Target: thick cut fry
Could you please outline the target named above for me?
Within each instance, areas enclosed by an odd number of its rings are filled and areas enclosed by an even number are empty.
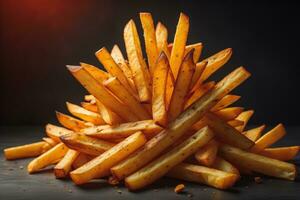
[[[211,110],[213,112],[215,112],[225,108],[229,106],[239,100],[241,96],[235,95],[229,95],[231,94],[227,95],[218,102]]]
[[[104,81],[110,77],[110,74],[100,69],[99,68],[89,64],[83,63],[81,61],[80,65],[89,73],[98,81],[100,82],[100,83]]]
[[[240,67],[227,76],[221,81],[217,84],[215,88],[203,96],[186,110],[175,120],[169,124],[168,128],[162,131],[157,135],[146,143],[144,147],[139,151],[127,159],[122,162],[111,169],[112,173],[120,180],[136,171],[145,165],[152,160],[169,147],[187,131],[193,124],[201,119],[207,111],[211,109],[218,101],[240,84],[247,79],[251,75],[244,68]]]
[[[69,149],[65,155],[60,161],[54,168],[54,173],[57,179],[58,178],[63,178],[67,177],[71,169],[72,165],[72,164],[78,156],[79,154],[79,152],[74,150]]]
[[[88,123],[78,119],[72,117],[57,111],[56,112],[56,116],[59,122],[59,123],[65,127],[74,131],[78,131],[83,128],[86,128],[91,126],[92,125]]]
[[[207,118],[207,123],[211,129],[215,132],[216,137],[221,141],[234,146],[238,147],[242,149],[247,149],[251,148],[254,144],[254,142],[249,139],[244,135],[242,134],[233,127],[228,124],[224,121],[216,116],[212,113],[208,113],[204,116]]]
[[[286,131],[283,125],[282,124],[278,124],[278,125],[268,132],[261,137],[256,141],[254,146],[251,148],[251,152],[255,153],[259,152],[268,147],[269,147],[276,142],[282,138],[286,133]]]
[[[244,121],[244,124],[241,126],[235,128],[241,132],[243,132],[243,131],[245,128],[252,115],[254,114],[254,110],[249,110],[245,111],[239,114],[236,118],[238,120]]]
[[[296,166],[290,163],[285,162],[277,160],[263,156],[248,152],[242,150],[228,145],[223,145],[219,148],[221,156],[230,162],[234,163],[238,163],[241,166],[254,171],[257,172],[267,175],[279,178],[281,178],[289,180],[294,180],[296,176]]]
[[[155,32],[156,36],[157,48],[159,53],[163,51],[166,55],[169,61],[170,57],[170,52],[168,48],[168,32],[166,27],[160,22],[158,22]]]
[[[118,79],[122,84],[132,95],[136,95],[134,91],[132,89],[125,75],[119,66],[114,60],[108,51],[105,47],[103,47],[95,53],[98,59],[104,67],[110,74],[111,75],[118,78]]]
[[[131,122],[127,123],[123,123],[118,125],[112,126],[107,126],[107,125],[91,127],[86,129],[81,129],[81,133],[95,137],[103,139],[120,139],[125,138],[129,136],[138,131],[142,131],[145,135],[147,138],[151,138],[163,129],[152,120],[145,120],[143,121]]]
[[[166,55],[163,51],[159,57],[155,67],[153,71],[152,90],[152,114],[153,120],[159,124],[159,125],[166,126],[167,124],[167,115],[166,98],[165,100],[166,93],[167,75],[168,77],[169,65],[168,60]]]
[[[240,175],[240,174],[237,168],[235,167],[229,162],[222,158],[218,156],[217,156],[214,161],[212,165],[211,166],[212,168],[220,170],[226,172],[235,174]]]
[[[195,70],[195,65],[193,61],[193,54],[194,50],[192,49],[185,57],[179,70],[179,74],[177,78],[171,99],[168,111],[168,121],[172,121],[181,113],[184,108],[184,102],[188,93],[191,79]]]
[[[94,159],[89,156],[89,155],[82,153],[80,153],[77,157],[72,164],[72,168],[75,169],[79,168],[80,167],[91,160],[92,159]]]
[[[242,113],[244,109],[243,107],[228,107],[230,108],[225,108],[216,112],[215,111],[215,115],[216,115],[220,118],[226,121],[229,121],[235,119],[238,115]]]
[[[174,39],[172,51],[171,50],[170,63],[171,69],[175,79],[176,81],[179,71],[180,67],[184,57],[185,48],[187,40],[189,29],[189,17],[186,15],[182,13],[180,13],[180,16],[178,22]]]
[[[77,80],[94,96],[99,100],[107,107],[124,119],[130,121],[136,121],[137,117],[126,107],[120,102],[110,93],[107,90],[102,84],[97,81],[86,71],[81,67],[79,66],[67,66],[68,69]]]
[[[202,61],[200,62],[208,62],[208,63],[202,74],[200,78],[201,79],[201,83],[208,79],[211,75],[226,63],[230,58],[232,54],[232,49],[230,48],[226,48],[228,49],[225,49]]]
[[[217,141],[215,140],[211,140],[211,141],[202,147],[203,148],[198,149],[196,153],[195,152],[195,157],[198,162],[202,165],[207,166],[211,166],[214,162],[216,158],[218,150],[218,145],[219,145]]]
[[[56,145],[58,142],[49,137],[43,137],[43,140],[47,143],[52,147]]]
[[[241,121],[235,119],[233,120],[227,121],[227,125],[228,124],[233,127],[235,127],[243,125],[243,123],[245,122]]]
[[[230,173],[223,171],[202,166],[184,163],[178,165],[173,168],[168,172],[167,176],[183,180],[188,181],[205,184],[219,189],[225,189],[229,188],[234,185],[234,183],[238,180],[239,176],[236,174]]]
[[[155,66],[157,58],[159,53],[157,47],[156,36],[155,32],[154,23],[152,17],[150,13],[140,13],[140,18],[142,25],[144,33],[145,46],[146,50],[147,57],[150,74],[153,74],[153,70]]]
[[[59,136],[60,138],[60,136],[72,133],[74,132],[70,130],[62,127],[56,126],[51,124],[47,124],[45,128],[45,133],[46,131],[47,136],[58,142],[60,142]]]
[[[84,109],[84,108],[74,104],[67,102],[66,101],[67,108],[70,113],[75,116],[85,121],[90,122],[95,125],[98,125],[105,124],[104,120],[102,118],[98,113],[92,112],[88,110]]]
[[[258,153],[264,156],[279,160],[284,161],[292,160],[292,159],[296,157],[300,149],[300,147],[298,146],[291,146],[287,147],[283,147],[271,148],[267,148],[263,150],[260,152]]]
[[[195,152],[201,147],[207,143],[208,141],[212,139],[214,135],[212,131],[207,127],[205,127],[197,132],[178,146],[174,148],[170,151],[164,154],[136,172],[125,179],[125,184],[129,190],[135,190],[140,189],[152,183],[164,175],[173,167],[180,163]]]
[[[98,113],[99,111],[96,105],[88,102],[82,102],[80,103],[83,108],[89,111],[93,112]]]
[[[194,44],[188,45],[185,47],[185,51],[184,55],[188,55],[187,54],[190,50],[194,49],[193,58],[194,63],[197,63],[199,59],[202,52],[203,45],[201,44],[203,43],[196,43]]]
[[[103,104],[100,101],[96,100],[96,104],[98,108],[100,114],[103,119],[107,124],[111,125],[115,125],[121,123],[123,120],[116,114],[109,109]]]
[[[8,148],[4,149],[4,155],[7,160],[12,160],[16,159],[33,157],[38,156],[45,152],[49,150],[52,146],[46,142],[42,141],[40,142],[38,142],[24,145],[13,147]]]
[[[133,79],[141,102],[150,102],[151,98],[150,81],[150,76],[145,62],[143,59],[143,57],[139,38],[134,21],[130,20],[126,25],[124,29],[124,38],[127,55],[133,76]]]
[[[91,155],[97,156],[101,154],[114,146],[116,144],[109,142],[105,141],[95,138],[91,137],[81,134],[75,133],[70,134],[64,135],[60,137],[61,141],[70,148],[86,154]]]
[[[142,146],[146,142],[146,138],[141,132],[137,132],[127,138],[123,141],[113,147],[94,159],[75,170],[70,173],[72,180],[77,184],[82,184],[87,182],[94,178],[100,178],[107,174],[111,167],[115,165],[122,160],[127,157],[132,153]]]
[[[195,71],[192,78],[190,86],[190,93],[194,92],[196,89],[200,87],[202,83],[201,78],[200,80],[201,75],[206,67],[208,62],[201,62],[196,64]]]
[[[243,134],[251,140],[255,142],[256,141],[260,138],[262,133],[266,126],[265,125],[261,125],[261,126],[248,130],[243,132]]]
[[[29,173],[33,173],[38,171],[52,164],[56,161],[64,157],[65,154],[67,153],[68,149],[63,143],[59,143],[61,144],[58,144],[54,147],[44,153],[30,162],[27,168],[27,169]]]
[[[120,99],[130,110],[132,112],[141,120],[150,119],[151,117],[150,115],[144,108],[136,98],[129,93],[126,89],[120,82],[116,77],[111,77],[111,78],[104,82],[103,83],[106,87]]]

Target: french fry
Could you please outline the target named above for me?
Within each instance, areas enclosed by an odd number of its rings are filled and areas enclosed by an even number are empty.
[[[181,113],[184,108],[184,102],[188,93],[191,79],[195,70],[195,65],[193,61],[193,56],[194,50],[192,49],[184,58],[184,59],[179,69],[179,74],[176,80],[175,86],[173,92],[168,110],[168,121],[172,121]]]
[[[187,131],[193,124],[201,119],[207,111],[211,109],[218,101],[240,84],[247,79],[251,75],[244,68],[240,67],[227,76],[218,83],[214,89],[207,93],[198,100],[186,110],[175,120],[169,124],[168,128],[162,131],[157,135],[146,143],[144,147],[139,151],[111,169],[112,173],[120,180],[136,171],[146,164],[152,160],[169,147]]]
[[[248,152],[242,150],[228,145],[222,145],[219,149],[220,155],[225,159],[231,162],[235,163],[235,162],[239,163],[240,166],[247,168],[256,172],[275,177],[290,180],[294,180],[296,176],[296,166],[293,164],[281,161],[263,156]]]
[[[168,36],[168,32],[166,27],[160,22],[158,22],[158,23],[155,30],[156,37],[157,47],[159,53],[163,51],[166,55],[169,61],[170,56],[170,52],[168,48],[168,40],[167,42]]]
[[[58,142],[49,137],[43,137],[43,141],[44,141],[49,144],[49,145],[53,147],[54,146],[58,143]]]
[[[155,68],[153,69],[152,92],[152,119],[160,125],[165,126],[167,125],[167,116],[166,95],[166,90],[167,78],[169,69],[168,64],[169,66],[168,60],[166,54],[162,52],[159,57],[156,64]]]
[[[96,56],[101,63],[108,72],[113,76],[118,78],[118,79],[127,90],[134,96],[136,95],[136,94],[131,87],[125,75],[119,66],[114,60],[108,51],[105,47],[103,47],[95,53]]]
[[[86,128],[92,126],[92,125],[88,123],[78,119],[72,117],[57,111],[56,112],[56,116],[60,124],[67,128],[68,129],[70,129],[74,131],[78,131],[82,129],[82,128]]]
[[[283,137],[286,133],[284,126],[282,124],[278,124],[278,125],[268,132],[261,137],[256,141],[254,146],[251,148],[251,152],[256,153],[257,153],[268,147],[269,147]]]
[[[139,38],[134,21],[130,20],[126,25],[124,29],[124,38],[127,55],[129,62],[130,67],[133,74],[133,79],[141,102],[150,102],[151,98],[150,81],[150,76],[145,62],[143,59],[141,47]]]
[[[212,168],[220,170],[226,172],[235,174],[240,175],[240,174],[237,168],[235,167],[229,162],[222,158],[218,156],[217,156],[214,161],[212,165],[211,166]]]
[[[116,77],[112,77],[109,79],[102,83],[123,102],[131,111],[132,112],[141,120],[150,119],[151,117],[150,115],[144,108],[136,98],[129,93],[126,89],[120,82]]]
[[[83,153],[79,153],[79,154],[76,158],[72,164],[72,168],[75,169],[76,169],[80,167],[94,158],[92,158],[88,155]]]
[[[256,141],[260,138],[262,133],[266,126],[265,125],[261,125],[261,126],[248,130],[243,132],[243,134],[251,140],[255,142]]]
[[[212,131],[207,127],[205,127],[197,132],[179,145],[168,152],[159,157],[125,179],[125,184],[129,190],[135,190],[140,189],[152,183],[164,175],[173,167],[180,163],[195,152],[201,147],[207,143],[208,141],[212,139],[214,135]]]
[[[100,69],[99,68],[89,64],[85,63],[82,63],[81,61],[80,65],[90,74],[94,77],[97,81],[102,82],[106,80],[110,77],[110,74]]]
[[[52,164],[56,161],[64,157],[64,156],[68,150],[68,149],[63,143],[59,143],[61,144],[58,144],[54,147],[42,154],[41,155],[30,162],[27,168],[27,170],[29,173],[33,173],[38,171]]]
[[[100,114],[103,119],[107,124],[111,125],[115,125],[121,123],[123,120],[118,115],[113,112],[103,104],[100,101],[96,100],[96,105],[98,108]]]
[[[101,116],[97,113],[89,111],[85,109],[84,108],[74,104],[67,102],[66,101],[67,108],[70,113],[75,116],[85,121],[93,123],[95,125],[100,125],[105,123]]]
[[[78,156],[79,154],[79,152],[71,149],[69,149],[65,155],[54,168],[54,173],[57,179],[58,178],[63,178],[67,177],[71,169],[72,165],[72,164]]]
[[[201,62],[196,64],[195,71],[192,78],[190,86],[190,93],[192,93],[199,88],[202,83],[202,80],[200,79],[201,75],[206,67],[208,62]]]
[[[39,141],[41,142],[37,142],[29,144],[13,147],[8,148],[4,149],[4,155],[7,160],[13,160],[22,158],[26,158],[38,156],[52,148],[52,146],[46,142],[44,141]]]
[[[110,168],[115,165],[122,160],[127,157],[132,153],[145,144],[146,140],[145,136],[141,132],[137,132],[130,136],[123,141],[113,147],[84,165],[70,173],[72,180],[77,184],[82,184],[87,182],[94,178],[100,178],[106,175]]]
[[[236,118],[237,116],[243,112],[244,108],[242,107],[228,107],[230,108],[225,108],[214,113],[216,115],[220,118],[226,121],[232,120]],[[238,120],[242,121],[243,120],[237,119]]]
[[[89,111],[93,112],[98,113],[99,111],[96,105],[88,102],[82,102],[80,103],[83,108]]]
[[[64,135],[60,137],[61,141],[70,148],[89,155],[97,156],[101,154],[111,148],[116,144],[109,142],[95,138],[91,137],[82,134],[74,133],[73,133],[71,134]]]
[[[235,95],[229,95],[231,94],[227,95],[220,100],[211,110],[213,112],[215,112],[225,108],[229,106],[239,100],[241,96]]]
[[[233,127],[235,127],[243,125],[244,122],[239,120],[234,119],[234,120],[227,121],[227,125],[228,124]]]
[[[175,37],[174,38],[173,47],[171,52],[170,61],[170,66],[175,79],[176,81],[179,71],[180,67],[184,57],[185,48],[187,40],[189,29],[189,17],[183,13],[180,13],[180,15],[176,29]]]
[[[62,127],[56,126],[52,124],[47,124],[45,127],[45,131],[48,137],[49,137],[55,141],[58,142],[60,142],[59,136],[60,138],[60,136],[72,133],[74,132],[70,130]]]
[[[153,16],[149,13],[147,13],[143,12],[145,13],[140,13],[140,18],[142,25],[144,33],[145,46],[146,50],[147,57],[150,74],[153,74],[153,72],[159,52],[158,51],[155,32],[154,23],[152,17]]]
[[[109,126],[105,125],[92,127],[85,129],[81,129],[81,133],[102,139],[120,139],[125,138],[133,134],[138,131],[142,131],[145,135],[147,138],[151,138],[163,129],[152,120],[144,120],[142,121],[132,122],[126,123],[122,123],[118,125],[113,126]]]
[[[108,92],[104,86],[93,78],[90,74],[81,67],[79,66],[67,66],[68,69],[77,80],[94,96],[98,99],[107,107],[117,114],[122,118],[129,121],[136,121],[137,117],[133,114],[130,111],[127,107],[123,107],[125,106],[115,98],[112,94]]]
[[[91,103],[91,104],[95,104],[96,102],[96,98],[92,95],[85,95],[84,98],[84,100]]]
[[[189,45],[188,44],[185,48],[185,52],[184,55],[187,55],[190,50],[194,49],[193,58],[194,63],[197,63],[199,59],[202,52],[203,45],[201,44],[203,43],[197,43]]]
[[[218,145],[219,145],[217,141],[215,140],[211,140],[210,142],[205,145],[201,148],[196,151],[195,156],[196,160],[200,163],[199,164],[210,167],[214,162],[216,158],[218,150]]]
[[[254,110],[248,110],[246,111],[245,111],[239,114],[236,119],[239,120],[244,121],[244,124],[241,126],[235,128],[241,132],[243,132],[243,131],[251,117],[254,113]]]
[[[287,147],[283,147],[271,148],[266,148],[258,153],[264,156],[279,160],[284,161],[292,160],[292,159],[296,157],[299,152],[300,148],[299,146],[291,146]]]
[[[168,172],[167,176],[187,181],[199,183],[211,186],[220,189],[225,189],[229,188],[234,185],[234,183],[238,180],[239,176],[236,174],[230,173],[223,171],[202,166],[184,163],[181,163],[173,168]]]

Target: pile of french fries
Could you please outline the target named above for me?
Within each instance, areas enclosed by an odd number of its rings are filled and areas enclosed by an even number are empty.
[[[270,147],[287,133],[281,123],[263,135],[265,124],[251,129],[246,129],[247,123],[253,114],[254,110],[246,110],[242,107],[231,106],[241,97],[230,93],[251,75],[245,68],[239,67],[218,82],[207,80],[230,59],[233,50],[229,48],[221,51],[205,59],[200,59],[203,46],[202,43],[187,45],[187,40],[189,29],[189,17],[182,13],[179,18],[173,43],[168,43],[168,30],[160,21],[155,28],[151,13],[139,13],[141,22],[147,58],[143,57],[140,38],[134,20],[129,20],[124,29],[124,39],[128,61],[124,56],[116,44],[110,52],[104,47],[95,54],[106,71],[89,64],[82,63],[78,66],[66,66],[70,72],[88,92],[80,106],[67,102],[67,108],[72,115],[55,112],[61,126],[46,124],[46,136],[40,142],[4,149],[5,158],[9,160],[22,158],[35,157],[29,164],[27,168],[30,175],[53,165],[55,178],[71,178],[76,185],[84,184],[94,179],[106,179],[112,185],[124,182],[125,186],[132,191],[146,187],[164,176],[203,184],[220,189],[226,189],[234,185],[242,174],[253,175],[257,173],[293,181],[296,176],[296,165],[285,161],[292,160],[298,153],[300,146]]]

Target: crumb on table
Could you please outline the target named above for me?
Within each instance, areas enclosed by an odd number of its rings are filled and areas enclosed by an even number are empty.
[[[184,184],[179,184],[175,187],[174,192],[179,193],[180,193],[184,190],[185,186]]]

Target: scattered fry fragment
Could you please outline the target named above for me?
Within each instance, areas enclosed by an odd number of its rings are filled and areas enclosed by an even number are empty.
[[[174,189],[175,194],[176,193],[180,193],[184,190],[185,186],[184,184],[178,184]]]

